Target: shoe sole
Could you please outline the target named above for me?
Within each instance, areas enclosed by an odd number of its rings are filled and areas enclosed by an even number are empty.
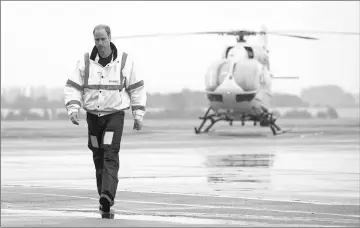
[[[114,219],[114,214],[109,212],[110,213],[106,212],[102,212],[101,217],[105,219]]]
[[[99,208],[99,213],[100,213],[102,218],[109,219],[114,219],[115,214],[114,211],[113,212],[110,208],[110,212],[105,212],[101,210],[101,205]]]

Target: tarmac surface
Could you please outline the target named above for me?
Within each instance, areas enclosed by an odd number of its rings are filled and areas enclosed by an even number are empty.
[[[1,131],[1,227],[64,227],[183,226],[210,226],[214,227],[225,226],[323,227],[335,226],[360,227],[360,196],[359,121],[349,120],[278,120],[281,127],[293,129],[289,133],[273,137],[269,128],[253,127],[251,123],[243,127],[237,122],[231,127],[224,123],[215,124],[215,131],[201,135],[195,135],[193,129],[200,121],[177,120],[165,121],[148,120],[143,130],[139,132],[131,131],[132,120],[127,120],[121,145],[120,158],[119,184],[114,209],[116,213],[114,220],[102,219],[98,211],[98,199],[92,155],[87,147],[86,124],[83,119],[79,127],[67,121],[46,122],[42,121],[14,122],[2,122]]]

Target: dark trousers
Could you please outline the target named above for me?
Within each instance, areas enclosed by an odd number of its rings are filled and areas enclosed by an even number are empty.
[[[102,194],[107,194],[112,201],[110,205],[114,205],[114,201],[116,194],[118,183],[119,159],[120,142],[122,137],[124,121],[124,112],[123,111],[99,117],[93,114],[87,113],[88,133],[88,147],[93,153],[93,157],[96,173],[97,188],[99,196]]]

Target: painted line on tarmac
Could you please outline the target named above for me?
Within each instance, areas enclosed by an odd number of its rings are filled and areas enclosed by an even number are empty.
[[[155,210],[153,211],[169,210],[186,210],[191,208],[195,208],[192,206],[186,206],[184,207],[165,207],[145,208],[140,210],[143,211],[151,211]]]
[[[206,217],[200,218],[203,216],[209,216],[209,214],[199,213],[185,213],[179,216],[175,215],[172,213],[164,214],[140,215],[135,213],[142,213],[141,211],[115,210],[115,219],[118,220],[127,220],[150,221],[164,222],[185,224],[192,225],[196,224],[199,225],[224,225],[269,226],[271,225],[277,227],[281,226],[288,227],[314,227],[315,225],[305,224],[284,224],[271,224],[262,222],[258,222],[233,220],[228,219],[230,215],[226,215],[215,214],[219,217],[215,219],[206,218]],[[4,221],[10,222],[15,220],[19,222],[19,217],[24,219],[30,217],[35,218],[39,216],[43,219],[46,217],[61,217],[59,216],[68,217],[82,217],[93,218],[99,216],[98,213],[93,210],[85,210],[86,212],[65,209],[47,210],[37,210],[15,209],[1,209],[2,216]],[[270,216],[264,216],[268,220],[287,221],[294,220],[291,218],[285,218]],[[265,218],[262,216],[251,216],[245,215],[246,219],[254,219]],[[316,224],[317,227],[340,227],[338,226],[320,225]],[[117,212],[131,213],[130,215],[118,214]],[[305,221],[302,219],[298,219],[296,220]],[[193,216],[199,216],[201,217],[191,217]],[[319,222],[316,219],[314,222]],[[325,220],[332,222],[330,220]]]
[[[132,203],[139,204],[143,204],[166,205],[172,206],[191,207],[197,208],[220,209],[238,209],[256,211],[276,212],[289,213],[293,213],[317,215],[338,216],[343,217],[360,218],[360,215],[343,214],[327,213],[318,213],[306,211],[301,211],[279,210],[274,209],[254,208],[245,207],[227,206],[219,206],[211,205],[189,204],[172,203],[156,202],[146,201],[126,200],[114,200],[117,202]],[[10,193],[28,195],[33,195],[52,196],[65,197],[83,199],[89,199],[98,201],[98,199],[97,198],[89,197],[78,196],[68,195],[57,194],[45,193],[36,193],[22,192],[18,192],[2,191],[2,193]]]
[[[183,214],[188,216],[177,216],[173,214],[163,215],[138,215],[134,213],[141,213],[141,211],[114,210],[118,212],[132,213],[132,215],[116,214],[114,219],[119,220],[127,220],[150,221],[176,223],[192,225],[196,224],[199,225],[212,225],[216,224],[229,225],[262,226],[267,226],[272,225],[277,227],[281,226],[290,227],[288,226],[301,227],[314,227],[314,225],[306,224],[291,224],[291,225],[287,223],[283,225],[279,224],[269,224],[267,223],[233,220],[228,219],[228,215],[223,215],[224,217],[215,219],[190,217],[189,216],[208,216],[207,214],[199,213],[187,213]],[[84,212],[64,210],[37,210],[15,209],[2,209],[1,212],[3,216],[3,222],[7,220],[12,220],[16,219],[18,221],[20,216],[21,218],[41,216],[41,220],[47,217],[57,216],[56,217],[62,216],[67,217],[83,217],[94,218],[95,216],[99,216],[98,213],[92,212],[93,211]],[[332,226],[316,224],[316,227],[332,227]],[[290,218],[286,219],[279,219],[281,220],[288,221],[292,219]],[[251,216],[258,220],[260,216]],[[273,218],[278,219],[275,217],[271,217],[271,218],[267,216],[266,219],[270,219]],[[339,227],[338,225],[333,227]]]
[[[347,217],[351,217],[360,218],[360,215],[349,215],[330,213],[319,213],[303,211],[294,211],[286,210],[266,209],[254,208],[246,207],[226,206],[205,205],[193,204],[189,204],[169,203],[153,202],[145,201],[141,201],[121,200],[117,200],[117,201],[129,203],[147,204],[164,205],[171,205],[184,206],[197,208],[218,209],[238,209],[256,211],[276,212],[289,213],[309,214],[313,215],[317,214],[318,215],[327,215],[334,216]]]
[[[236,216],[237,218],[238,219],[245,220],[243,219],[260,220],[274,221],[281,222],[279,221],[286,222],[292,221],[309,222],[313,222],[334,223],[334,219],[332,218],[319,218],[305,217],[283,216],[275,216],[263,215],[235,214],[231,213],[221,214],[213,213],[211,214],[199,212],[182,212],[181,215],[184,216],[198,217],[202,217],[206,218],[208,216],[212,216],[212,218],[222,219],[226,219],[230,217]],[[339,223],[349,223],[353,224],[355,223],[359,223],[359,219],[337,219],[336,222]],[[161,215],[174,216],[174,212],[164,212],[156,213],[156,211],[154,215]],[[300,227],[304,224],[301,224]]]
[[[221,198],[236,199],[254,200],[263,201],[272,201],[290,203],[308,204],[319,205],[341,206],[358,206],[358,204],[348,204],[344,203],[328,202],[317,202],[313,201],[295,200],[291,200],[276,198],[270,198],[272,197],[265,198],[249,197],[233,196],[213,195],[185,193],[167,192],[163,192],[153,191],[149,192],[145,191],[127,190],[120,190],[123,192],[138,193],[153,194],[174,195],[186,196],[205,197]],[[31,187],[41,188],[45,188],[66,189],[89,190],[93,190],[92,189],[86,188],[66,186],[41,186],[21,185],[23,186],[33,188]],[[24,183],[24,181],[14,181],[11,183],[15,183],[19,182]],[[13,186],[6,186],[2,185],[1,187],[15,187]],[[31,181],[26,181],[29,182],[33,182]]]
[[[166,192],[160,192],[154,191],[150,192],[142,191],[136,191],[122,190],[123,192],[144,193],[153,194],[174,195],[192,196],[207,197],[219,198],[238,199],[252,200],[265,201],[273,201],[280,202],[295,203],[308,204],[321,205],[340,206],[338,205],[345,206],[358,206],[358,204],[349,204],[337,203],[319,202],[309,201],[291,200],[272,198],[262,198],[250,197],[230,196],[215,195],[197,194],[186,193]]]
[[[124,220],[153,221],[175,223],[196,225],[213,225],[215,224],[230,225],[264,226],[269,224],[264,223],[254,222],[245,222],[234,220],[213,219],[199,218],[188,217],[180,216],[170,216],[148,215],[128,215],[116,214],[114,219],[119,220]],[[17,214],[15,216],[18,217],[24,218],[30,215],[38,215],[42,217],[47,216],[61,216],[84,217],[93,218],[97,213],[75,212],[70,212],[66,210],[62,211],[32,210],[10,209],[1,209],[2,216],[4,217],[8,216],[11,217],[14,216],[13,214]],[[11,214],[7,215],[4,213],[14,213],[11,215]],[[134,213],[133,211],[129,211],[127,212]],[[18,213],[22,213],[20,217]]]
[[[308,217],[278,216],[274,216],[243,214],[239,214],[227,213],[223,214],[217,213],[190,212],[186,212],[174,211],[170,212],[168,211],[159,212],[159,209],[171,209],[168,207],[162,208],[151,208],[155,211],[148,211],[148,208],[144,209],[128,210],[124,210],[114,209],[115,213],[116,214],[120,212],[127,213],[134,215],[136,213],[148,216],[154,216],[179,217],[187,217],[199,219],[218,219],[230,221],[228,217],[237,218],[233,221],[254,220],[263,220],[280,222],[280,221],[289,223],[289,221],[312,222],[333,223],[334,219],[332,218],[316,218]],[[94,212],[94,209],[85,208],[83,209],[54,208],[52,208],[56,211],[79,212]],[[357,223],[360,221],[357,219],[336,219],[337,223],[347,223],[352,224]],[[301,227],[305,224],[291,224]],[[184,210],[189,209],[189,207],[183,208]],[[180,209],[178,208],[172,208],[175,209]],[[147,213],[149,214],[144,214],[144,212]],[[311,224],[307,226],[312,226]],[[318,226],[318,224],[315,225]]]

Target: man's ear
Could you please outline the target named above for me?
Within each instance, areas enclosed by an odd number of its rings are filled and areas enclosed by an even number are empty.
[[[111,43],[111,35],[109,35],[109,40]]]

